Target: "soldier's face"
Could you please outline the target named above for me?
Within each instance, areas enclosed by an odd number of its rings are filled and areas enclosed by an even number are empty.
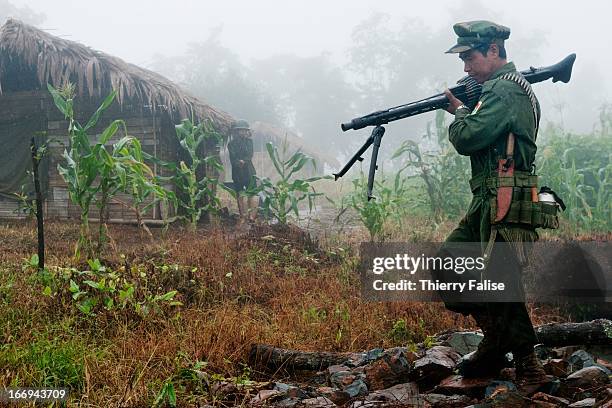
[[[238,136],[247,138],[251,136],[251,133],[249,129],[239,129],[238,128],[237,133]]]
[[[464,62],[464,70],[468,75],[481,84],[488,80],[493,73],[497,70],[498,66],[497,60],[499,59],[492,46],[488,51],[486,57],[479,51],[473,49],[459,54],[460,59]]]

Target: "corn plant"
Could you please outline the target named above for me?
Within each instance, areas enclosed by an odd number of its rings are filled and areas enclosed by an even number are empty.
[[[161,184],[161,178],[147,178],[141,171],[127,174],[127,191],[131,197],[131,201],[126,201],[120,200],[115,197],[113,201],[117,202],[133,212],[136,218],[137,223],[148,236],[152,239],[153,235],[143,220],[143,214],[145,213],[160,202],[168,202],[177,203],[177,199],[175,193],[164,188]]]
[[[383,232],[385,223],[393,215],[393,205],[392,190],[385,185],[384,181],[375,181],[375,187],[377,194],[376,199],[368,200],[366,192],[367,182],[365,177],[362,173],[360,178],[352,180],[354,188],[354,194],[350,195],[350,206],[357,211],[362,222],[370,234],[370,240],[374,241],[377,237],[383,240],[384,236]]]
[[[82,250],[86,251],[89,257],[98,256],[103,249],[107,237],[106,222],[106,211],[108,203],[119,192],[125,192],[128,188],[128,180],[138,179],[143,186],[147,186],[152,194],[157,195],[159,190],[151,187],[153,182],[153,172],[144,162],[141,146],[138,140],[127,135],[127,128],[124,120],[114,120],[102,132],[97,142],[91,139],[88,133],[97,123],[103,112],[111,105],[116,95],[115,90],[106,98],[84,126],[76,121],[73,107],[74,87],[69,85],[59,90],[47,85],[56,106],[64,115],[68,122],[69,148],[62,154],[66,162],[58,165],[59,173],[67,184],[71,201],[80,207],[81,229],[74,256],[79,258]],[[89,215],[91,205],[95,205],[99,211],[99,227],[97,237],[97,244],[94,248],[90,234]],[[109,149],[105,146],[115,135],[120,128],[125,135]]]
[[[175,126],[177,138],[181,147],[188,156],[187,161],[181,161],[177,164],[158,160],[147,156],[163,167],[167,168],[172,175],[166,178],[174,183],[176,187],[176,202],[178,206],[178,214],[170,220],[173,221],[180,219],[185,221],[191,231],[195,231],[199,220],[203,214],[217,214],[221,207],[220,199],[215,195],[218,188],[225,189],[231,196],[235,196],[235,192],[227,187],[215,176],[210,173],[224,169],[217,154],[212,154],[202,158],[200,146],[204,144],[219,146],[223,137],[215,131],[211,123],[207,121],[194,125],[191,120],[185,119],[180,124]]]
[[[563,198],[567,206],[567,210],[561,214],[567,221],[572,230],[599,231],[609,231],[612,226],[612,203],[610,199],[612,192],[612,165],[609,154],[612,144],[609,134],[571,135],[556,127],[549,127],[545,132],[542,138],[544,142],[543,147],[539,149],[536,162],[539,167],[540,183],[549,186]]]
[[[315,198],[324,194],[317,193],[311,183],[324,178],[331,178],[326,176],[317,176],[305,179],[300,179],[295,176],[308,162],[316,169],[316,161],[299,150],[289,155],[287,142],[283,143],[280,150],[269,141],[266,145],[267,152],[273,164],[278,176],[278,181],[273,181],[269,178],[258,178],[259,186],[248,189],[247,194],[254,194],[261,192],[263,196],[263,212],[269,218],[273,218],[281,225],[286,225],[289,217],[292,212],[298,220],[300,215],[299,203],[307,199],[309,212],[311,212],[315,202]]]
[[[419,144],[411,140],[406,140],[396,151],[391,158],[395,159],[400,158],[404,160],[400,172],[412,171],[412,175],[406,177],[419,178],[423,181],[430,210],[435,221],[439,222],[446,218],[456,218],[463,212],[469,203],[470,196],[468,187],[469,173],[470,166],[466,158],[458,155],[447,140],[447,132],[443,112],[438,111],[435,122],[436,148],[431,151],[424,151]],[[427,133],[424,139],[432,139],[431,122],[428,126]]]
[[[103,160],[98,166],[99,176],[98,185],[99,189],[94,201],[99,211],[99,227],[97,251],[97,255],[101,254],[105,241],[106,235],[106,227],[107,205],[118,192],[125,192],[129,190],[128,180],[139,179],[144,186],[149,185],[148,180],[152,180],[154,175],[149,167],[144,164],[140,142],[136,139],[126,136],[113,145],[110,152],[105,149],[103,143],[107,142],[103,139],[93,147],[100,146],[99,157]],[[111,130],[109,138],[113,136],[116,130]],[[155,194],[157,190],[151,187],[150,192]],[[125,124],[119,121],[126,133]]]
[[[367,192],[367,178],[362,170],[357,178],[352,179],[353,190],[340,200],[336,222],[350,209],[354,210],[362,223],[368,231],[372,241],[385,239],[385,226],[392,219],[401,226],[405,213],[409,207],[410,196],[412,191],[401,171],[396,173],[391,184],[384,172],[380,172],[374,182],[374,189],[376,197],[368,201]]]

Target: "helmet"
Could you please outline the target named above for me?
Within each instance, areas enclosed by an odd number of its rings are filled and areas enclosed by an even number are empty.
[[[240,119],[241,120],[237,120],[232,123],[231,128],[232,132],[234,130],[243,129],[250,130],[249,124],[246,120]]]

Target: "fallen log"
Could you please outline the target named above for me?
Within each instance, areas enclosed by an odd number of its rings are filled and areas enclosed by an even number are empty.
[[[307,370],[312,371],[324,369],[332,365],[342,364],[348,361],[354,353],[319,352],[308,352],[278,348],[270,345],[260,344],[253,344],[249,356],[249,362],[253,366],[269,370],[285,370],[290,371]]]
[[[541,325],[536,328],[536,332],[539,342],[548,346],[591,345],[605,345],[612,346],[612,321],[605,319],[598,319],[593,321],[578,323],[558,323]]]
[[[285,349],[263,344],[253,344],[249,356],[249,361],[251,365],[268,371],[285,370],[290,372],[302,370],[315,371],[324,369],[332,365],[343,364],[356,357],[357,353],[346,352],[342,353],[332,352],[309,352]],[[553,347],[573,345],[597,345],[612,346],[612,321],[605,319],[599,319],[580,323],[553,323],[536,327],[536,332],[540,343]]]

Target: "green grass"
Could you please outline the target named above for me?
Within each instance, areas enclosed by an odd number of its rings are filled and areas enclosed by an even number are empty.
[[[6,343],[0,347],[0,366],[13,370],[16,374],[11,380],[11,386],[54,387],[67,387],[73,392],[80,392],[84,389],[85,369],[85,359],[93,360],[103,358],[104,354],[99,347],[87,343],[83,338],[83,333],[77,334],[71,330],[67,331],[61,324],[56,326],[52,325],[44,328],[48,331],[32,332],[30,341],[22,342]],[[19,324],[19,320],[13,323]]]

